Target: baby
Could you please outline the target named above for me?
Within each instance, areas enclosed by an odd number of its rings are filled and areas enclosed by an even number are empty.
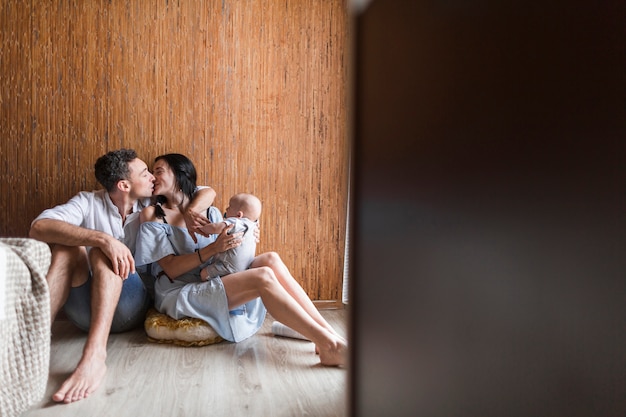
[[[218,276],[223,276],[247,269],[250,265],[255,256],[256,248],[256,239],[254,231],[258,224],[262,206],[261,201],[253,194],[240,193],[231,197],[222,222],[212,223],[201,228],[204,233],[211,234],[219,234],[227,225],[235,224],[228,234],[243,232],[241,245],[217,254],[210,259],[208,265],[200,271],[201,280],[206,281]]]

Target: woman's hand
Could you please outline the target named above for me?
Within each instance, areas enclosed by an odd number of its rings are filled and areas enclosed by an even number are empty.
[[[255,239],[257,244],[260,243],[260,223],[257,222],[257,226],[254,230],[253,235],[254,233]]]
[[[230,249],[237,247],[242,243],[243,232],[239,232],[232,235],[228,235],[228,233],[234,226],[233,224],[226,226],[218,236],[214,244],[217,252],[223,252]]]

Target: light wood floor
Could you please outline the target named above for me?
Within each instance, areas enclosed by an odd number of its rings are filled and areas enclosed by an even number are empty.
[[[74,368],[81,354],[86,335],[65,320],[53,323],[50,372],[45,398],[21,416],[26,417],[44,416],[83,417],[105,416],[109,417],[178,416],[241,416],[278,417],[313,416],[318,417],[347,415],[347,387],[348,373],[346,369],[319,366],[319,358],[314,352],[314,345],[310,342],[273,336],[271,332],[272,317],[268,315],[262,329],[254,336],[237,344],[225,342],[203,347],[182,347],[148,342],[143,329],[121,334],[111,335],[108,346],[107,377],[98,390],[87,399],[68,405],[54,403],[49,399]],[[345,309],[321,310],[327,320],[345,337],[347,331],[347,313]]]

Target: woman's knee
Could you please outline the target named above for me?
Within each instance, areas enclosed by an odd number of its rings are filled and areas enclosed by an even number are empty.
[[[278,282],[273,270],[268,266],[262,266],[254,269],[257,274],[256,277],[260,285],[265,286],[269,286],[274,284]]]
[[[278,253],[276,252],[267,252],[262,254],[257,257],[258,262],[257,263],[258,265],[267,266],[271,267],[272,266],[282,263],[282,261]]]

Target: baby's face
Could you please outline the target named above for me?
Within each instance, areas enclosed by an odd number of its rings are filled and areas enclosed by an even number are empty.
[[[229,205],[226,209],[225,213],[224,214],[224,218],[233,217],[237,217],[238,212],[236,211],[238,210],[233,209],[231,205]]]

